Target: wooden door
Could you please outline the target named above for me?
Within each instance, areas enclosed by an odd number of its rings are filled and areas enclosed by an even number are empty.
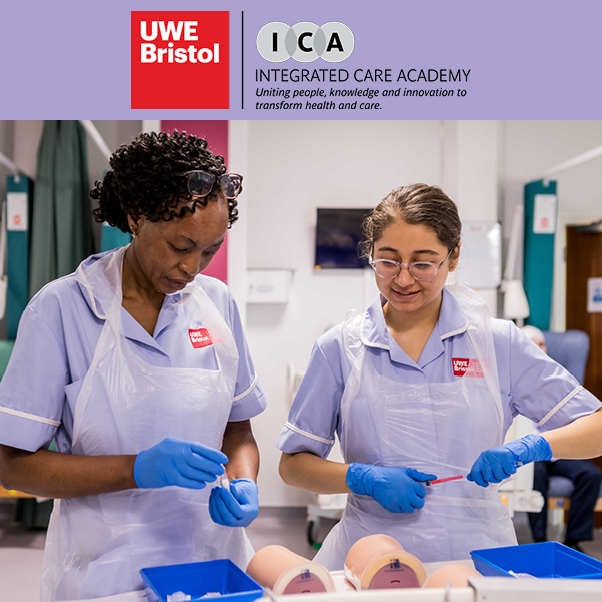
[[[602,313],[588,313],[587,308],[588,284],[588,278],[602,277],[602,226],[567,226],[566,267],[566,329],[578,329],[586,332],[590,338],[590,350],[585,373],[584,386],[595,395],[598,399],[602,399]],[[595,516],[595,528],[602,528],[602,514],[597,512]],[[591,461],[602,468],[602,458],[596,458]]]
[[[590,336],[590,348],[588,361],[585,374],[584,386],[598,398],[602,400],[602,313],[587,313],[588,278],[598,277],[602,279],[602,227],[567,226],[566,273],[566,328],[583,330]]]

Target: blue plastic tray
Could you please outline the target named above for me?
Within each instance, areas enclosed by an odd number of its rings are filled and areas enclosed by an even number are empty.
[[[588,556],[556,542],[545,542],[541,543],[477,550],[470,552],[476,568],[483,576],[501,576],[514,577],[509,571],[516,573],[525,573],[540,578],[597,579],[602,579],[602,562]]]
[[[220,592],[222,596],[208,599],[217,601],[224,600],[242,602],[249,602],[261,597],[263,593],[262,587],[228,559],[148,568],[140,570],[145,585],[148,602],[166,602],[167,596],[179,591],[191,596],[191,602],[200,598],[208,592]]]

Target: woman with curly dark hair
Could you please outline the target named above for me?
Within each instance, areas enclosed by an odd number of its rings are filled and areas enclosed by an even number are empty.
[[[33,298],[22,317],[13,356],[0,386],[0,480],[9,488],[56,500],[48,534],[42,581],[42,601],[93,598],[141,589],[140,568],[229,557],[244,569],[253,551],[243,530],[258,514],[257,473],[260,459],[249,421],[265,408],[265,397],[253,369],[235,302],[225,284],[201,274],[224,241],[227,230],[237,219],[237,198],[242,188],[242,176],[226,172],[223,158],[210,152],[204,139],[176,132],[143,134],[117,150],[110,159],[111,169],[90,193],[99,202],[94,217],[133,235],[129,246],[90,257],[74,273],[49,284]],[[59,453],[47,450],[54,438]],[[206,487],[220,476],[220,487]]]

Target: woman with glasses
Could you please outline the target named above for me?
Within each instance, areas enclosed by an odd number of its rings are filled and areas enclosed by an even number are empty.
[[[445,286],[448,274],[456,269],[460,254],[461,224],[455,204],[437,187],[418,184],[394,189],[365,220],[363,248],[374,271],[380,296],[365,313],[350,317],[317,340],[303,381],[276,446],[283,452],[279,472],[286,483],[319,494],[348,493],[347,504],[342,519],[328,535],[315,559],[331,570],[342,569],[348,551],[359,538],[376,533],[389,534],[424,562],[469,559],[471,550],[516,544],[516,536],[505,505],[501,503],[496,484],[514,474],[519,466],[552,457],[587,458],[602,454],[602,403],[581,387],[574,377],[539,350],[512,322],[490,318],[485,302],[465,285]],[[523,414],[544,428],[545,436],[529,435],[504,446],[504,436],[516,414]],[[337,433],[345,463],[332,462],[327,459]]]
[[[33,298],[22,316],[11,362],[0,385],[0,481],[9,488],[56,500],[48,533],[42,581],[42,601],[96,598],[141,589],[140,568],[229,557],[244,569],[253,552],[243,529],[258,515],[257,473],[260,459],[249,421],[266,407],[265,396],[255,374],[235,302],[227,287],[218,280],[201,275],[225,240],[227,229],[235,222],[242,177],[227,172],[223,158],[208,151],[206,140],[179,132],[143,134],[116,151],[110,159],[111,169],[90,193],[99,202],[94,217],[134,236],[130,246],[87,258],[75,273],[50,283]],[[59,452],[47,451],[53,438]]]

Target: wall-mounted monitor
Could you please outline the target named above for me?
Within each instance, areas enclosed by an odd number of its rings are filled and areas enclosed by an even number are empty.
[[[315,269],[365,268],[368,264],[367,259],[361,258],[360,243],[362,239],[362,222],[372,209],[350,208],[317,208],[317,215],[315,265]]]

